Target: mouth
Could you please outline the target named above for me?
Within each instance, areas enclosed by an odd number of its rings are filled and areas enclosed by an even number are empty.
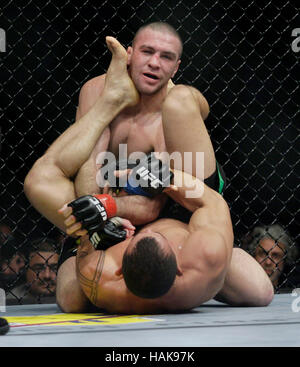
[[[154,74],[148,73],[144,73],[142,74],[148,78],[152,79],[153,80],[158,80],[159,78]]]

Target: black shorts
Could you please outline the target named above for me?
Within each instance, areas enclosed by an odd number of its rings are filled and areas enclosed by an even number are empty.
[[[206,179],[205,178],[204,183],[212,189],[218,192],[219,194],[223,194],[224,191],[226,187],[226,176],[224,171],[221,165],[217,162],[216,163],[216,171],[210,176]]]
[[[186,223],[189,223],[192,213],[170,198],[169,197],[164,207],[159,216],[159,218],[167,218],[176,219]],[[226,178],[225,173],[223,169],[220,164],[216,163],[216,171],[210,176],[204,180],[205,184],[214,190],[222,195],[226,187]]]

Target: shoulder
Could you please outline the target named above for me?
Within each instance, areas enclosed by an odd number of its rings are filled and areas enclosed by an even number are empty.
[[[199,265],[201,269],[208,268],[216,273],[221,272],[228,262],[228,258],[229,256],[226,244],[226,239],[221,232],[213,229],[213,228],[204,226],[202,229],[197,230],[193,232],[187,237],[186,242],[184,248],[183,257],[183,261],[188,261],[190,268],[198,269]]]
[[[178,256],[178,267],[181,272],[181,276],[176,279],[177,283],[174,288],[174,297],[181,300],[180,307],[186,309],[196,307],[214,297],[222,287],[228,264],[228,257],[226,251],[226,247],[224,244],[224,240],[220,234],[209,230],[204,229],[191,233],[182,247],[181,253]]]

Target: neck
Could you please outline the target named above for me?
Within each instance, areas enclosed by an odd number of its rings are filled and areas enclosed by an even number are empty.
[[[163,102],[167,94],[167,86],[165,86],[162,88],[157,92],[151,95],[141,94],[140,95],[140,99],[138,104],[130,108],[130,112],[139,113],[148,113],[161,112]]]

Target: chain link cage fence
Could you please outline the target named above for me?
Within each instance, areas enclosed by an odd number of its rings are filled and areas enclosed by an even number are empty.
[[[270,276],[278,279],[273,283],[277,293],[300,286],[299,256],[297,252],[299,244],[299,70],[300,25],[299,8],[296,1],[179,0],[149,1],[124,0],[96,1],[36,1],[1,1],[1,65],[0,69],[1,81],[1,206],[0,211],[1,233],[1,287],[7,291],[7,297],[22,305],[34,284],[40,282],[44,292],[32,293],[34,302],[42,302],[41,294],[49,296],[54,293],[49,274],[51,259],[59,249],[63,235],[33,209],[23,193],[23,183],[26,175],[34,163],[57,137],[74,121],[80,88],[88,80],[105,72],[111,57],[105,45],[105,35],[116,36],[124,46],[130,45],[133,35],[141,25],[154,21],[164,21],[173,25],[183,37],[184,45],[181,67],[174,82],[192,85],[200,90],[209,102],[211,112],[206,122],[218,159],[227,174],[228,186],[224,195],[230,206],[235,235],[235,245],[246,249],[261,262]],[[271,247],[262,246],[263,235],[251,232],[256,227],[266,226],[266,232],[274,224],[281,226],[282,231],[272,236],[275,241]],[[38,269],[30,254],[35,251],[41,261]],[[51,242],[52,248],[40,248],[39,243]],[[36,276],[28,281],[29,271],[35,271]],[[21,295],[20,287],[26,290]],[[282,240],[288,234],[289,240]]]

